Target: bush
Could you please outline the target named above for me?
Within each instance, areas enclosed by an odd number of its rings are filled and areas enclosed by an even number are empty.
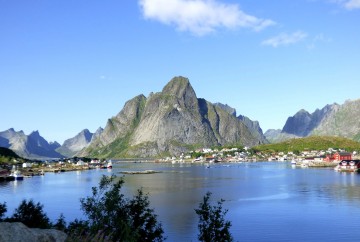
[[[6,203],[2,203],[4,204],[0,204],[0,221],[2,221],[2,218],[7,211]]]
[[[43,212],[43,207],[44,206],[39,203],[35,204],[32,199],[28,201],[24,200],[23,200],[11,218],[7,219],[7,221],[16,222],[21,222],[27,226],[31,228],[45,228],[43,229],[51,228],[51,224],[48,217],[47,217],[46,213]]]
[[[79,222],[79,227],[84,231],[90,231],[82,236],[96,235],[100,234],[112,241],[164,241],[162,225],[157,221],[157,217],[149,207],[148,197],[143,195],[143,191],[139,190],[136,196],[131,200],[125,198],[121,191],[122,186],[124,182],[122,179],[118,179],[114,176],[109,177],[103,176],[99,184],[98,188],[92,187],[92,196],[81,199],[81,208],[88,219],[86,222]],[[74,232],[81,233],[74,224],[70,224],[75,228]]]
[[[231,222],[224,219],[224,217],[228,210],[223,211],[222,206],[223,200],[218,201],[217,205],[211,206],[209,202],[211,195],[210,191],[204,196],[203,201],[199,204],[199,209],[195,209],[196,214],[199,216],[199,222],[198,227],[199,231],[198,238],[200,241],[211,242],[229,241],[233,241],[232,235],[229,230],[231,226]]]

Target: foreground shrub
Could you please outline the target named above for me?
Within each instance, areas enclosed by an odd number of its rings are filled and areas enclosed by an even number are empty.
[[[27,226],[31,228],[42,228],[44,229],[51,228],[51,224],[50,221],[45,212],[43,212],[43,206],[39,202],[36,204],[31,200],[27,201],[23,200],[13,215],[13,216],[5,220],[12,222],[21,222]]]
[[[212,206],[209,202],[211,195],[209,191],[204,197],[202,202],[199,204],[199,208],[194,210],[199,217],[199,222],[198,227],[199,231],[198,238],[200,241],[209,242],[234,241],[230,232],[231,222],[225,220],[225,216],[228,210],[223,210],[222,206],[223,200],[218,201],[216,205]]]
[[[7,211],[6,203],[1,204],[0,202],[0,221],[2,221],[2,218]]]
[[[98,187],[92,187],[92,196],[81,199],[81,208],[87,218],[86,222],[82,221],[76,221],[69,225],[69,229],[78,236],[101,235],[106,239],[113,241],[164,241],[162,225],[157,221],[157,217],[154,213],[154,210],[149,208],[149,201],[147,196],[143,194],[142,190],[138,190],[137,194],[133,199],[129,200],[121,193],[121,189],[124,182],[123,179],[119,179],[115,176],[108,177],[103,176]]]

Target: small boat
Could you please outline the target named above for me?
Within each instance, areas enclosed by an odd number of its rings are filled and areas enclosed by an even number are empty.
[[[296,160],[293,159],[291,162],[292,165],[296,165]]]
[[[14,180],[23,180],[24,178],[24,177],[19,170],[17,170],[13,171],[10,175],[12,177],[14,177]]]
[[[109,160],[106,167],[108,168],[106,169],[112,169],[112,162],[113,161]]]

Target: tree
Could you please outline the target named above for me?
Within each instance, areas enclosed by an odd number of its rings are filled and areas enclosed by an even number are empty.
[[[130,218],[130,223],[133,230],[134,228],[139,237],[138,240],[145,241],[160,241],[164,240],[162,235],[164,231],[163,230],[161,224],[157,222],[157,217],[154,213],[154,210],[149,208],[150,204],[148,197],[144,195],[142,190],[139,189],[133,199],[129,202],[128,206]]]
[[[163,231],[161,225],[157,220],[157,217],[149,207],[148,197],[143,195],[142,191],[140,189],[137,194],[132,200],[126,199],[124,195],[121,193],[121,189],[124,182],[122,178],[118,179],[113,175],[110,177],[103,176],[99,184],[99,187],[92,187],[92,196],[80,200],[81,204],[81,208],[88,219],[85,223],[79,223],[83,226],[88,226],[88,231],[93,235],[101,234],[112,241],[163,241]]]
[[[53,228],[58,230],[65,231],[67,227],[66,228],[66,223],[64,215],[61,213],[59,218],[58,218],[56,222],[53,226]]]
[[[231,226],[231,221],[226,221],[224,217],[228,210],[223,210],[222,206],[223,200],[218,201],[216,205],[212,206],[209,202],[211,196],[211,192],[207,192],[203,199],[203,202],[200,203],[198,209],[195,209],[196,214],[199,216],[199,222],[198,226],[199,230],[198,239],[205,242],[234,241],[233,240],[232,236],[229,230]]]
[[[2,218],[7,211],[6,203],[2,203],[4,204],[0,204],[0,221],[2,221]]]
[[[27,226],[31,228],[51,228],[51,224],[45,212],[43,212],[43,207],[44,206],[39,203],[35,204],[32,199],[28,201],[28,202],[24,199],[19,206],[15,211],[15,212],[11,218],[9,218],[9,221],[16,222],[21,222]]]

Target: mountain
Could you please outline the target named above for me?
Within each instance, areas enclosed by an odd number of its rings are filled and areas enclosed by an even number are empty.
[[[16,132],[13,128],[9,128],[11,129],[1,132],[0,133],[0,146],[3,147],[8,148],[12,150],[22,157],[31,159],[46,158],[59,158],[64,157],[54,150],[61,146],[57,142],[49,143],[42,137],[40,135],[38,131],[33,131],[30,135],[26,135],[23,131]]]
[[[180,154],[196,147],[208,147],[229,144],[239,144],[249,146],[253,146],[267,142],[262,133],[254,135],[254,132],[248,128],[244,122],[217,105],[212,104],[204,99],[198,98],[188,79],[183,77],[175,77],[165,86],[161,92],[155,93],[151,93],[147,98],[143,95],[139,95],[126,102],[123,108],[116,116],[109,119],[104,129],[98,138],[94,139],[87,148],[78,154],[87,156],[104,157],[154,157],[165,155]]]
[[[62,146],[61,147],[57,147],[56,151],[62,155],[68,157],[72,157],[77,153],[83,149],[88,146],[92,139],[94,134],[89,131],[88,129],[84,129],[74,137],[69,139],[65,140]]]
[[[346,101],[343,105],[339,105],[334,108],[333,112],[330,112],[328,116],[313,130],[312,134],[317,135],[325,135],[338,136],[352,139],[356,141],[360,141],[360,99],[355,100],[350,100]]]
[[[360,99],[356,100],[350,100],[341,105],[335,103],[330,105],[326,105],[324,108],[316,110],[311,114],[305,110],[301,110],[293,116],[288,118],[281,132],[266,131],[265,135],[268,140],[272,142],[277,142],[296,137],[296,138],[312,136],[335,136],[348,138],[356,141],[360,141]]]

